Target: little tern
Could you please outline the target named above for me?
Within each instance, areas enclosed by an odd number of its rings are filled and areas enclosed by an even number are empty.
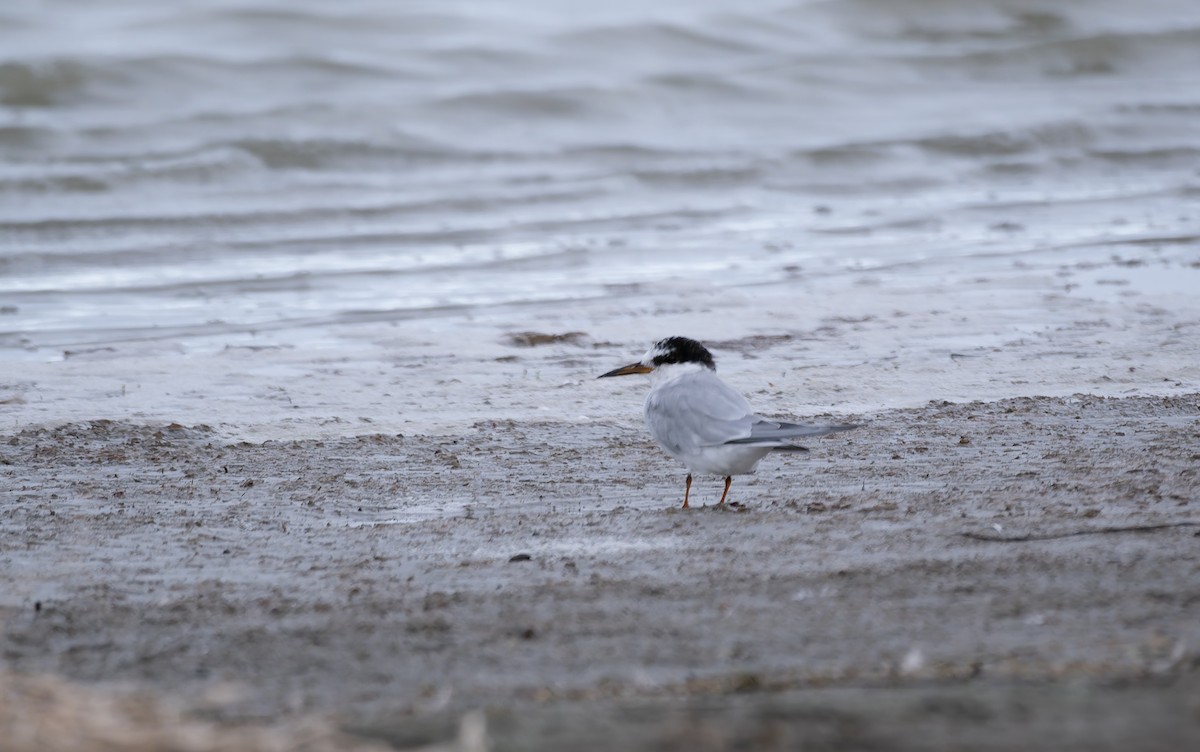
[[[641,360],[603,374],[599,378],[650,373],[652,385],[644,404],[645,419],[650,432],[665,451],[688,467],[683,508],[688,508],[693,473],[724,476],[725,487],[718,505],[724,505],[734,475],[753,473],[760,460],[773,450],[809,451],[789,441],[802,437],[815,437],[859,427],[851,424],[804,424],[781,422],[760,417],[753,412],[745,398],[716,376],[713,356],[700,342],[684,337],[671,337],[656,342]]]

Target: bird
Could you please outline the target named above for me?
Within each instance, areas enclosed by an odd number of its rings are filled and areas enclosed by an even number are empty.
[[[596,378],[601,378],[650,373],[652,385],[644,404],[645,420],[650,433],[667,453],[684,464],[688,470],[682,507],[687,510],[694,474],[724,476],[725,485],[718,507],[725,505],[733,475],[753,473],[760,460],[773,451],[809,451],[790,442],[801,437],[814,437],[858,428],[857,424],[788,423],[761,417],[754,413],[746,399],[717,376],[714,358],[708,349],[696,340],[678,335],[657,341],[639,361],[612,370]]]

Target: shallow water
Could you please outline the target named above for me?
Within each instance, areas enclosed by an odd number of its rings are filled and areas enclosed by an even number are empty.
[[[677,290],[823,280],[875,267],[887,285],[949,270],[945,285],[976,270],[969,258],[1108,263],[1115,256],[1156,262],[1137,284],[1179,292],[1195,280],[1200,218],[1200,4],[1184,0],[1064,4],[1045,0],[854,0],[786,3],[761,0],[577,3],[530,0],[507,4],[273,1],[91,3],[81,0],[15,1],[0,9],[0,358],[50,360],[73,348],[146,340],[185,352],[226,344],[219,338],[274,329],[298,343],[324,336],[329,325],[459,316],[551,301],[670,300]],[[1120,293],[1110,286],[1079,283],[1100,298]]]

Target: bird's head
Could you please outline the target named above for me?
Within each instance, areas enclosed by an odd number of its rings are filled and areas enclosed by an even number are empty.
[[[603,374],[599,378],[637,374],[646,374],[668,366],[685,364],[702,367],[715,371],[715,362],[710,352],[700,343],[689,338],[675,336],[658,341],[648,350],[641,360]]]

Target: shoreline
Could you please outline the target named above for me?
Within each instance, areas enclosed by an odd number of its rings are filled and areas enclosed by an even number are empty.
[[[1137,246],[1098,265],[1088,249],[1042,251],[1024,255],[962,259],[956,267],[933,261],[900,270],[861,270],[787,279],[757,286],[690,285],[684,288],[652,287],[606,299],[466,311],[425,320],[383,319],[190,339],[103,343],[64,360],[23,361],[0,386],[0,429],[10,431],[89,419],[212,425],[223,439],[248,441],[330,439],[370,432],[431,435],[469,431],[480,420],[639,424],[644,383],[598,383],[594,377],[641,355],[653,340],[680,334],[703,341],[716,356],[718,372],[762,414],[800,418],[826,412],[845,414],[924,406],[932,399],[956,402],[1083,393],[1112,397],[1189,393],[1200,390],[1200,308],[1186,287],[1200,270],[1182,249]]]

